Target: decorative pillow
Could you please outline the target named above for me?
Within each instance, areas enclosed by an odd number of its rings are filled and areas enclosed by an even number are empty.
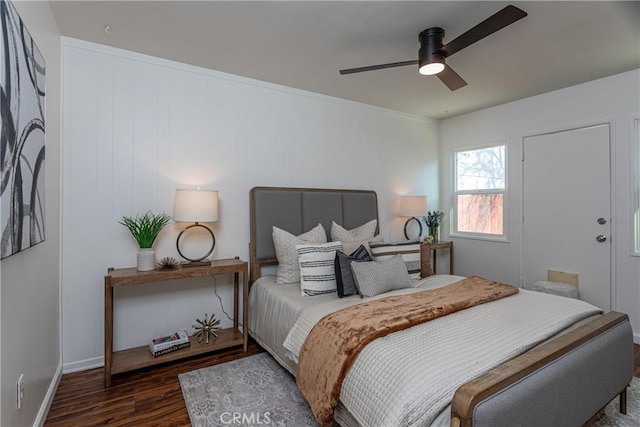
[[[365,246],[364,247],[371,255],[370,244],[375,243],[383,243],[383,236],[379,234],[371,238],[360,240],[356,240],[348,242],[342,241],[345,253],[350,253],[356,250],[361,246]]]
[[[375,261],[367,262],[353,262],[351,266],[358,290],[362,297],[371,297],[386,292],[394,290],[413,287],[411,280],[401,256],[397,255],[380,262]]]
[[[351,268],[351,263],[355,262],[372,261],[368,251],[364,245],[360,245],[354,252],[349,255],[342,251],[336,252],[335,263],[335,270],[337,285],[337,293],[340,298],[347,296],[357,295],[358,291],[355,282]]]
[[[337,286],[334,262],[336,256],[336,252],[342,250],[342,246],[341,242],[330,242],[325,244],[313,245],[305,244],[296,246],[299,262],[300,272],[301,294],[304,296],[312,296],[316,295],[336,292]]]
[[[377,226],[377,219],[374,219],[360,226],[350,230],[347,230],[333,221],[330,232],[332,241],[350,242],[352,241],[369,239],[374,237]]]
[[[375,261],[383,261],[400,254],[410,275],[411,279],[420,279],[420,242],[416,241],[408,241],[410,242],[373,244],[370,245],[372,255]]]
[[[326,233],[322,225],[320,224],[311,230],[298,236],[296,236],[275,226],[272,229],[272,234],[278,265],[276,276],[276,283],[280,284],[291,283],[296,283],[300,281],[300,275],[298,257],[296,250],[296,245],[301,244],[313,244],[326,243]]]

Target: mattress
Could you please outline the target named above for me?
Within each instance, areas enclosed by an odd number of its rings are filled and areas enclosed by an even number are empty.
[[[253,284],[250,295],[249,332],[256,340],[262,346],[274,356],[278,362],[282,365],[291,373],[295,375],[296,366],[283,346],[284,341],[303,311],[314,311],[323,312],[323,306],[331,305],[340,307],[354,304],[363,301],[359,296],[338,299],[334,294],[305,297],[300,294],[299,284],[276,285],[274,276],[266,276],[261,278]],[[460,276],[434,275],[420,281],[415,289],[405,289],[377,296],[380,298],[395,294],[411,293],[426,289],[441,287],[462,279]],[[355,420],[342,404],[336,408],[336,421],[343,425],[358,425]],[[448,425],[450,409],[445,407],[430,425]]]
[[[261,346],[269,351],[276,359],[282,365],[291,373],[295,375],[296,364],[291,359],[283,346],[284,341],[301,313],[307,307],[316,306],[326,302],[342,301],[345,306],[362,301],[359,295],[338,299],[336,294],[327,294],[310,297],[301,295],[299,283],[283,284],[276,284],[274,276],[269,275],[261,277],[252,284],[249,297],[249,333]],[[464,278],[460,276],[442,275],[435,275],[415,282],[416,289],[404,289],[383,294],[373,298],[380,298],[395,294],[403,294],[420,291],[424,287],[434,288],[447,285]]]
[[[286,357],[286,351],[282,345],[286,337],[302,310],[306,307],[323,302],[337,299],[335,294],[318,295],[311,297],[301,295],[299,283],[287,284],[276,284],[274,276],[262,276],[252,284],[249,297],[249,333],[259,344],[273,355],[276,360],[292,374],[295,376],[296,364]]]
[[[269,275],[261,277],[252,284],[249,297],[249,334],[283,366],[288,371],[295,376],[297,366],[285,349],[283,343],[302,311],[307,307],[320,305],[337,299],[335,294],[321,295],[310,297],[300,295],[300,283],[284,284],[276,284],[274,276]],[[462,279],[462,276],[442,275],[434,275],[416,282],[416,289],[404,289],[381,295],[373,298],[387,297],[391,294],[403,294],[420,291],[422,287],[435,288],[448,285]],[[345,407],[339,403],[335,413],[335,420],[343,426],[357,426],[358,424]],[[437,417],[431,426],[449,426],[449,417],[448,407]],[[348,305],[348,301],[358,302],[362,300],[359,295],[341,299]]]

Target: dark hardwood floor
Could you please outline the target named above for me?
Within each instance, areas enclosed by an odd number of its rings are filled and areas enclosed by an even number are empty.
[[[177,375],[183,373],[236,359],[263,351],[255,342],[251,341],[248,354],[244,354],[239,350],[226,351],[203,357],[168,364],[144,370],[114,376],[111,388],[105,388],[102,368],[63,375],[44,426],[100,426],[104,425],[117,426],[189,426],[190,422],[183,398]],[[634,375],[640,378],[640,345],[634,345]]]
[[[177,375],[183,373],[259,353],[265,351],[251,339],[248,352],[242,353],[241,348],[225,351],[141,370],[113,376],[111,388],[104,388],[104,370],[100,368],[63,375],[44,425],[46,426],[82,427],[93,426],[191,426]]]

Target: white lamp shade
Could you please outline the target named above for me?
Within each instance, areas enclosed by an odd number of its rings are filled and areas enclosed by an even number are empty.
[[[399,216],[410,217],[424,216],[427,212],[427,201],[426,196],[401,196],[400,201]]]
[[[174,204],[173,220],[180,222],[214,222],[218,221],[219,215],[219,208],[218,191],[206,190],[196,190],[176,189]]]

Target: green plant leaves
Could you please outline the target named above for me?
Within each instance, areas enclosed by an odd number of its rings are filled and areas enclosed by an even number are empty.
[[[149,211],[142,215],[136,215],[135,217],[123,216],[119,223],[127,227],[137,242],[140,248],[151,248],[155,240],[162,228],[168,224],[172,219],[171,215],[164,213],[158,214],[154,214]]]

